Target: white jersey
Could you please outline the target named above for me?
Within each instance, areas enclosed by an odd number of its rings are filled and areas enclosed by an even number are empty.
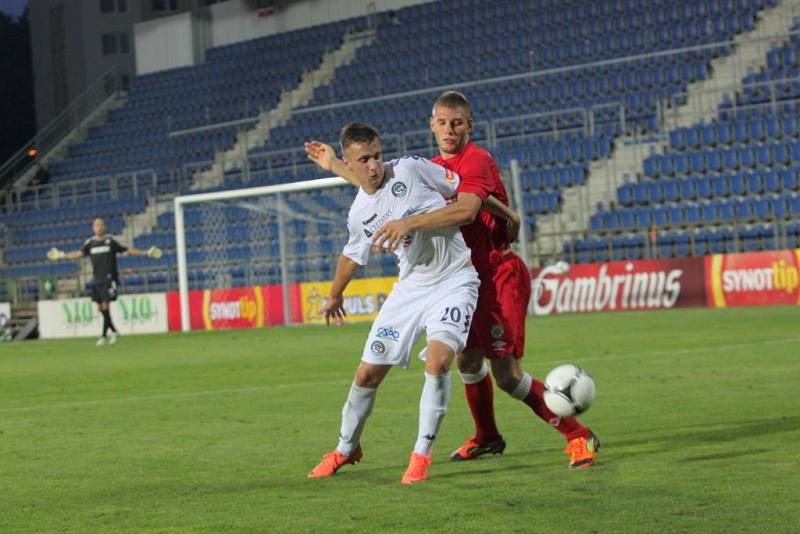
[[[406,156],[386,163],[386,175],[381,188],[371,196],[360,189],[350,209],[348,217],[349,240],[342,253],[360,265],[366,265],[372,244],[371,238],[386,222],[439,209],[447,205],[447,200],[456,196],[460,178],[456,174],[419,156]],[[470,260],[471,254],[457,226],[433,230],[423,230],[410,233],[394,253],[398,256],[400,272],[399,279],[419,285],[432,285],[440,282],[463,267]]]

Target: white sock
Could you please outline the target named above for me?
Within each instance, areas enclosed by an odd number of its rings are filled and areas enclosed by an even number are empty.
[[[359,386],[353,381],[342,411],[342,420],[340,429],[339,442],[337,449],[340,453],[346,456],[351,455],[359,447],[361,434],[365,423],[373,408],[377,390]]]
[[[418,438],[414,449],[416,453],[427,456],[430,452],[444,417],[446,413],[451,389],[450,373],[439,375],[431,375],[425,372],[425,380],[420,401],[419,429]]]
[[[464,384],[474,384],[480,382],[484,377],[488,375],[489,371],[488,367],[485,361],[484,361],[481,368],[477,374],[463,373],[459,370],[458,372]]]
[[[530,392],[532,385],[532,378],[527,372],[523,372],[523,376],[519,383],[514,390],[509,394],[514,398],[521,400],[523,400],[527,397]]]

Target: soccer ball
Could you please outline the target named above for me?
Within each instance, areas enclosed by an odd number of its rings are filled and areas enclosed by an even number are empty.
[[[574,365],[566,364],[557,367],[550,371],[545,380],[544,401],[548,408],[557,416],[566,417],[579,414],[587,410],[594,400],[596,391],[595,384],[591,376],[583,369]]]

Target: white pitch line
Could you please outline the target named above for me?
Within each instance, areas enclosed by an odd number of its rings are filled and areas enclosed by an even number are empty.
[[[0,413],[34,411],[48,409],[64,409],[86,407],[111,404],[158,400],[167,400],[217,395],[248,393],[295,387],[299,385],[334,385],[346,382],[339,380],[310,383],[294,384],[279,384],[230,389],[192,391],[188,392],[157,394],[153,395],[124,397],[105,399],[36,405],[10,408],[0,408]]]
[[[636,357],[680,355],[713,351],[734,349],[750,347],[759,347],[765,345],[776,345],[790,343],[800,343],[800,338],[780,338],[776,339],[754,342],[748,342],[733,344],[716,345],[673,350],[640,352],[583,358],[581,358],[581,362],[588,361],[599,361],[621,359],[627,359]],[[553,360],[546,363],[558,363]]]
[[[205,390],[176,393],[169,393],[141,396],[135,396],[63,403],[56,403],[7,408],[0,408],[0,413],[13,413],[57,409],[79,408],[121,403],[126,403],[159,400],[168,400],[197,397],[231,394],[253,393],[307,386],[346,385],[348,380],[332,380],[328,381],[306,382],[287,384],[278,384],[230,389]],[[800,338],[783,338],[770,340],[689,348],[666,351],[637,352],[584,358],[580,358],[581,364],[586,361],[599,361],[625,359],[652,356],[668,356],[751,347],[791,343],[800,343]],[[417,374],[405,373],[393,379],[401,379],[418,378]],[[537,361],[537,363],[556,364],[563,363],[563,358],[559,360]]]

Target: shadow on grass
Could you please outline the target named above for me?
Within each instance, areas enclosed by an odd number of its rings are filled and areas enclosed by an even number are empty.
[[[715,424],[704,424],[688,428],[698,428],[705,427],[701,430],[680,432],[649,438],[645,438],[617,441],[610,440],[603,444],[608,448],[620,449],[641,446],[648,446],[642,450],[625,451],[625,455],[648,454],[673,451],[683,448],[704,444],[710,444],[721,440],[728,442],[736,440],[795,431],[800,429],[800,416],[786,416],[774,418],[733,423]],[[708,459],[713,459],[716,455],[708,455]],[[750,452],[763,452],[754,449]],[[731,453],[734,456],[740,455]]]
[[[770,449],[762,449],[750,449],[725,452],[701,455],[688,457],[681,460],[683,462],[693,462],[733,458],[745,456],[748,456],[759,453],[770,452]]]
[[[614,461],[612,457],[603,456],[604,451],[615,451],[627,458],[643,454],[654,454],[672,452],[682,449],[705,444],[713,444],[721,439],[726,442],[748,438],[795,431],[800,429],[800,416],[793,416],[760,420],[710,425],[706,424],[693,426],[684,431],[654,437],[615,441],[611,439],[604,441],[598,466]],[[523,449],[501,455],[484,457],[468,462],[437,462],[436,466],[453,468],[463,464],[463,469],[436,473],[436,479],[470,476],[507,471],[519,471],[547,465],[553,462],[553,451],[538,449]],[[712,453],[688,457],[679,461],[690,462],[732,458],[767,452],[771,449],[764,448],[749,448],[751,449]],[[401,474],[407,464],[398,464],[369,467],[362,465],[350,469],[359,478],[363,475],[394,470]],[[524,458],[535,460],[543,459],[543,462],[520,464],[519,460]],[[700,429],[692,432],[692,428]],[[338,477],[347,472],[343,471]]]

